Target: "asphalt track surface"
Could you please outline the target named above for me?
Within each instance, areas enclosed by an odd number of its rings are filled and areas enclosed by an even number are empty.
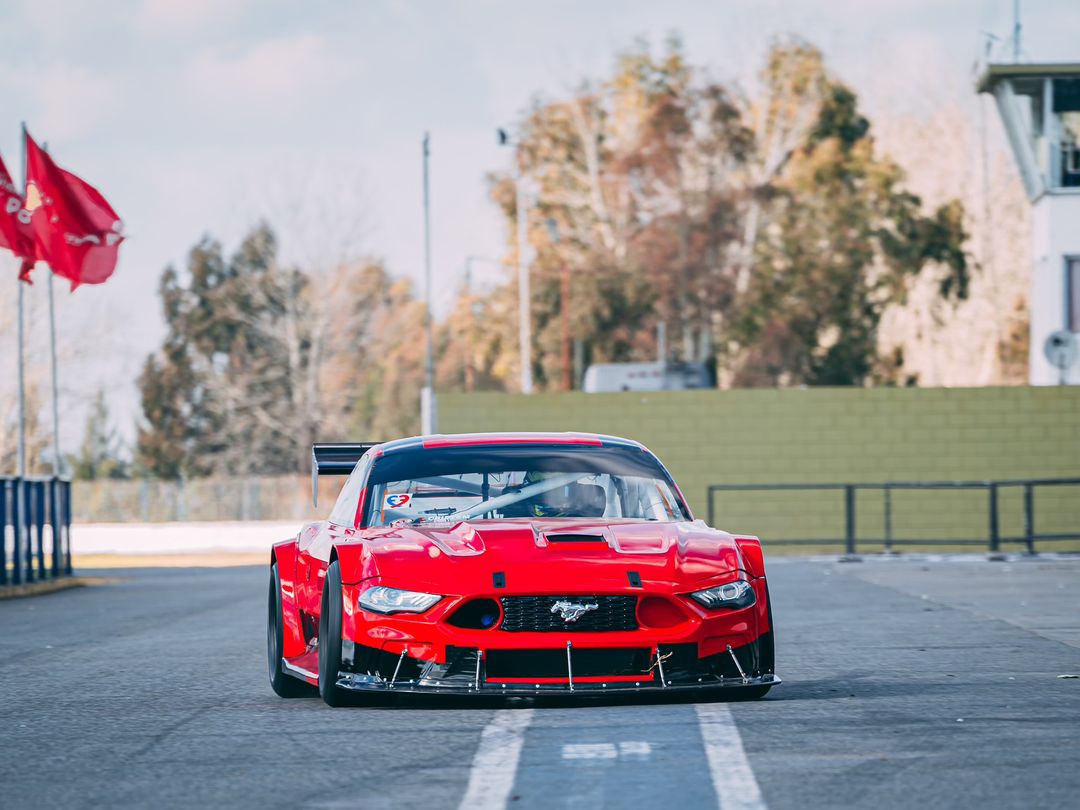
[[[264,656],[266,570],[261,568],[124,570],[120,582],[0,603],[0,807],[221,807],[406,808],[500,807],[787,808],[825,807],[922,808],[1077,807],[1080,795],[1080,680],[1058,677],[1080,673],[1080,561],[867,561],[860,564],[774,558],[769,570],[778,634],[778,671],[786,681],[761,702],[696,703],[692,700],[586,704],[415,703],[331,710],[318,699],[280,700],[269,691]]]

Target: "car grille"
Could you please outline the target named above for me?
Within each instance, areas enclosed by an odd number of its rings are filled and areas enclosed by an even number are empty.
[[[490,650],[485,652],[485,677],[497,680],[504,678],[568,678],[567,654],[565,649],[550,650]],[[573,677],[637,676],[644,680],[652,678],[649,672],[653,653],[648,649],[573,649],[572,654]]]
[[[636,610],[637,596],[600,596],[596,597],[566,596],[507,596],[500,599],[504,616],[499,629],[511,632],[604,632],[637,630]],[[576,621],[567,622],[559,612],[552,612],[553,605],[561,600],[577,603],[595,603],[597,608],[581,614]]]

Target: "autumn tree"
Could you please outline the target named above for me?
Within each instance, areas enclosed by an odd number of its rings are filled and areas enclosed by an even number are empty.
[[[410,281],[392,278],[380,262],[371,261],[355,266],[344,265],[333,274],[325,299],[330,307],[328,317],[335,326],[328,337],[322,371],[326,419],[321,434],[342,439],[381,440],[416,434],[419,430],[419,405],[424,365],[424,305],[414,297]]]
[[[104,390],[99,389],[92,401],[83,434],[83,438],[78,453],[68,456],[68,464],[73,478],[81,480],[116,479],[128,478],[129,466],[124,457],[119,436],[111,420]]]
[[[904,279],[933,264],[940,273],[939,295],[955,297],[966,295],[967,274],[961,206],[949,201],[929,213],[907,188],[898,165],[876,153],[868,119],[860,113],[854,93],[829,73],[819,50],[801,40],[778,41],[770,50],[755,94],[712,79],[687,62],[677,39],[671,39],[657,58],[643,42],[621,56],[608,80],[587,83],[566,99],[537,101],[519,127],[518,168],[535,201],[528,213],[528,235],[537,258],[532,262],[535,372],[543,385],[558,379],[561,310],[568,308],[574,337],[585,345],[589,361],[655,358],[654,330],[658,321],[667,322],[677,358],[718,364],[722,384],[850,384],[888,377],[877,355],[876,331],[885,305],[905,295]],[[513,226],[517,192],[510,174],[492,178],[492,194]],[[564,303],[557,276],[568,265],[572,273],[572,293]],[[492,337],[511,349],[503,327]]]
[[[939,293],[939,280],[933,266],[909,281],[906,297],[887,307],[879,332],[879,354],[888,359],[896,381],[931,386],[950,385],[977,386],[1027,383],[1028,375],[1028,303],[1031,282],[1030,205],[1011,156],[995,138],[993,100],[968,93],[956,98],[947,86],[916,87],[926,106],[920,114],[883,114],[875,117],[876,142],[901,164],[926,203],[935,206],[954,198],[963,200],[971,278],[967,300],[944,300]]]
[[[27,473],[31,475],[52,474],[52,436],[40,417],[43,401],[39,386],[32,381],[26,386],[25,405],[25,456]],[[0,414],[0,468],[12,474],[17,470],[19,432],[17,399],[13,396],[10,401],[2,403],[6,406]]]
[[[968,275],[962,207],[954,200],[925,215],[919,198],[903,187],[904,174],[896,163],[876,154],[868,120],[859,112],[855,94],[843,84],[823,74],[820,85],[825,89],[818,113],[802,144],[792,153],[772,183],[763,236],[754,247],[754,268],[731,325],[729,351],[737,385],[806,384],[831,385],[861,384],[884,374],[877,356],[877,328],[887,304],[904,298],[906,281],[931,263],[939,268],[939,292],[942,297],[962,298],[967,296]]]

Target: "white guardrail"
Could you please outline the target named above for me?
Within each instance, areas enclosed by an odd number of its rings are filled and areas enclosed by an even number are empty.
[[[71,528],[71,547],[73,555],[102,554],[177,554],[201,552],[245,552],[268,551],[273,543],[295,537],[302,524],[297,521],[239,521],[229,522],[73,524]]]

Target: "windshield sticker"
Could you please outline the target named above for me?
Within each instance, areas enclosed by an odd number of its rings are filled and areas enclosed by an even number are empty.
[[[409,504],[412,498],[411,494],[403,493],[398,493],[394,494],[387,494],[385,497],[385,506],[389,508],[402,508]]]

